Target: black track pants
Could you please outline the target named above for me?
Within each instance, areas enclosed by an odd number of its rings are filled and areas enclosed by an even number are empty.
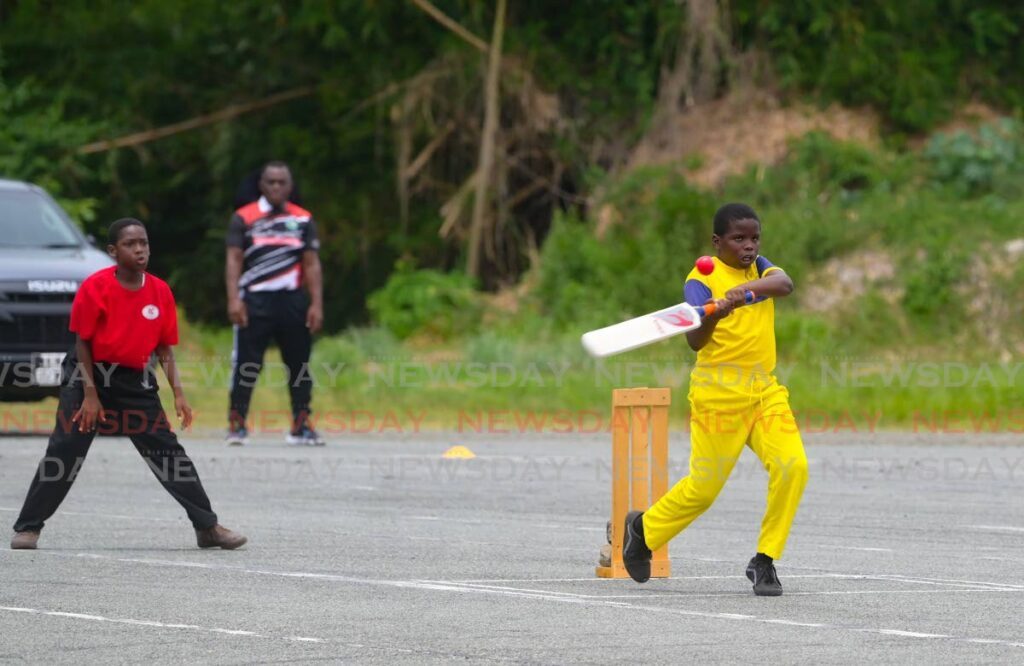
[[[293,416],[293,425],[301,424],[309,415],[313,381],[308,365],[312,347],[312,336],[306,325],[306,315],[309,302],[304,291],[251,292],[245,295],[249,324],[245,327],[236,327],[231,381],[229,423],[243,425],[248,415],[251,396],[263,366],[264,354],[271,340],[277,344],[288,373],[287,379]]]
[[[74,354],[70,353],[64,365],[64,380],[61,388],[55,426],[49,440],[45,456],[40,462],[30,486],[21,512],[14,526],[15,531],[40,531],[46,521],[55,513],[70,489],[84,461],[96,434],[128,436],[165,489],[184,509],[196,530],[217,525],[217,518],[192,462],[174,434],[159,399],[156,378],[151,372],[96,364],[94,372],[99,400],[109,419],[91,432],[80,432],[71,419],[83,402],[84,392],[80,377],[76,375]]]

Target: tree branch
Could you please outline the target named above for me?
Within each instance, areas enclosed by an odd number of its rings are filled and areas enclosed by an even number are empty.
[[[409,0],[414,4],[433,18],[442,25],[482,52],[486,53],[489,49],[489,45],[481,39],[470,32],[455,21],[446,15],[428,0]]]
[[[316,91],[316,86],[302,86],[267,97],[256,101],[228,106],[216,112],[169,125],[124,136],[119,138],[89,143],[77,149],[79,154],[90,154],[103,152],[119,148],[139,145],[187,131],[234,118],[238,116],[312,94]]]
[[[416,176],[419,172],[427,163],[436,151],[452,133],[455,128],[454,122],[449,122],[405,168],[402,175],[405,179],[410,179]]]
[[[480,146],[479,175],[476,185],[468,244],[467,273],[474,278],[481,278],[480,253],[487,221],[486,213],[488,189],[491,185],[494,160],[495,144],[499,119],[499,93],[501,53],[505,24],[506,0],[497,0],[493,31],[488,58],[488,67],[485,85],[485,116]]]

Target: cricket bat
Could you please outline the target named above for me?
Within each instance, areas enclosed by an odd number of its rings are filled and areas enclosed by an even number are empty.
[[[584,333],[581,339],[583,346],[590,355],[599,358],[621,353],[661,341],[700,327],[703,318],[713,313],[718,308],[713,301],[701,306],[693,306],[684,302],[679,304],[616,324]],[[745,304],[753,303],[756,299],[754,292],[746,291]]]

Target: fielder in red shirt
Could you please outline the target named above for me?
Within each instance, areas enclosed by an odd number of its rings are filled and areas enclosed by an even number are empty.
[[[72,305],[70,329],[77,334],[75,348],[65,358],[56,424],[16,522],[12,549],[35,549],[45,521],[54,514],[72,486],[96,433],[128,436],[166,490],[182,505],[195,529],[199,547],[234,549],[246,544],[246,538],[220,525],[190,458],[180,445],[161,406],[154,369],[150,362],[155,351],[174,393],[175,411],[185,429],[192,423],[192,411],[183,392],[172,349],[178,340],[175,300],[167,283],[146,272],[150,251],[145,226],[137,219],[125,218],[110,225],[107,251],[117,264],[94,273],[83,282]]]

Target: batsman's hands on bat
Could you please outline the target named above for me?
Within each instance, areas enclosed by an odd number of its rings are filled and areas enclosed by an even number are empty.
[[[721,299],[709,299],[704,305],[714,304],[715,310],[705,315],[704,321],[716,322],[730,315],[732,311],[737,305],[732,301],[727,298]],[[742,299],[740,304],[742,304]]]
[[[738,286],[727,291],[724,296],[724,300],[729,301],[733,307],[738,307],[748,303],[748,289],[744,286]]]

